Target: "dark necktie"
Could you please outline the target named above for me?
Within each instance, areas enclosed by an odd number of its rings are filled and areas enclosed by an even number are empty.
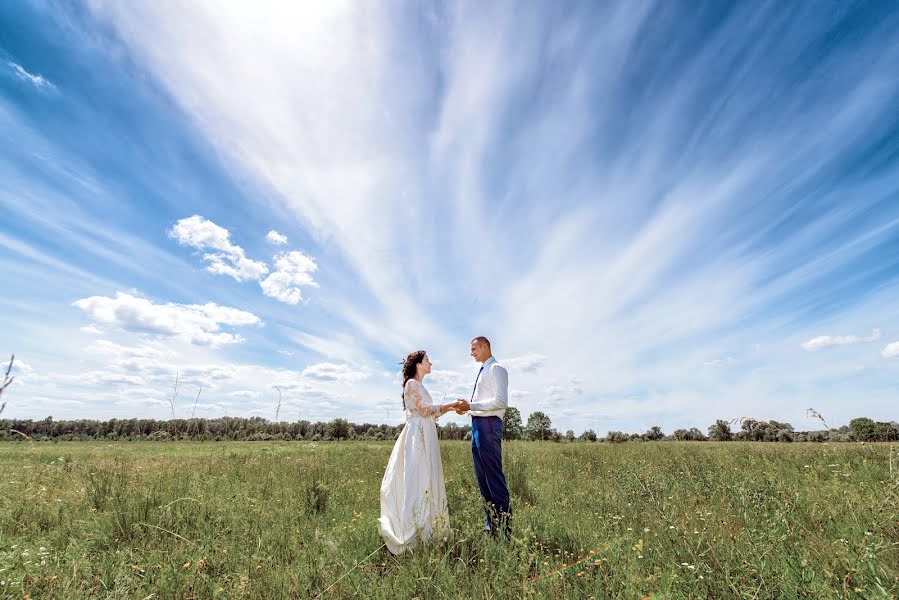
[[[476,380],[472,393],[470,402],[472,402],[474,398],[474,396],[476,389],[477,384],[479,380],[480,375],[483,371],[484,370],[484,366],[482,365],[476,378]]]

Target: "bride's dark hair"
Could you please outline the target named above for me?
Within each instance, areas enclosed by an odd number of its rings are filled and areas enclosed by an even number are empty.
[[[403,381],[402,385],[403,389],[402,397],[404,410],[406,409],[404,394],[406,383],[411,379],[415,377],[417,369],[417,365],[421,363],[426,355],[426,351],[422,350],[412,352],[408,355],[403,363]]]

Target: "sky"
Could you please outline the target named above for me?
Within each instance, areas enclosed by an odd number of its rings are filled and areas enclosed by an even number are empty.
[[[425,382],[436,402],[469,395],[479,367],[468,354],[471,337],[485,335],[510,376],[510,403],[524,415],[543,410],[559,431],[705,428],[716,419],[776,419],[806,430],[821,426],[805,412],[813,407],[836,427],[859,415],[894,421],[899,415],[899,10],[894,2],[342,2],[93,2],[81,3],[0,3],[0,354],[16,354],[4,418],[255,417],[402,423],[399,364],[412,350],[425,349],[436,366]]]

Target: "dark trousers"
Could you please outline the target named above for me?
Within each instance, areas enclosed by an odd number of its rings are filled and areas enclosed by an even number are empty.
[[[494,417],[472,417],[472,454],[477,481],[482,495],[485,501],[486,523],[485,528],[495,533],[501,529],[508,534],[510,530],[510,498],[502,466],[501,442],[504,424],[500,418]]]

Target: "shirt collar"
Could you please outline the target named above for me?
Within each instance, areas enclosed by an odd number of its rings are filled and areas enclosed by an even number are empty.
[[[495,356],[491,356],[488,360],[483,363],[481,368],[484,369],[489,366],[492,362],[496,362]]]

